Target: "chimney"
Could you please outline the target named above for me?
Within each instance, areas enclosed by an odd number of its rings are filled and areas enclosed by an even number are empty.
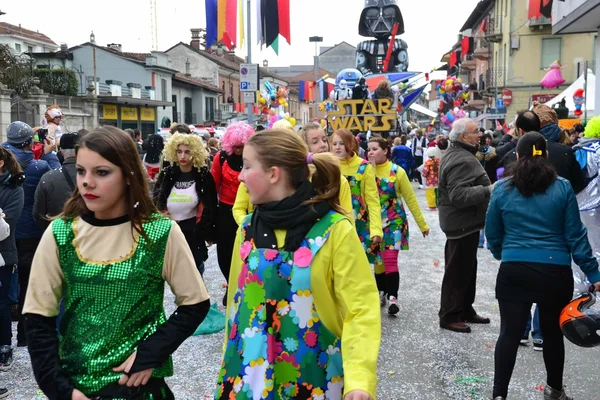
[[[122,44],[112,43],[107,45],[108,48],[115,50],[119,52],[122,52]]]
[[[156,100],[156,98],[155,94],[156,88],[153,86],[145,86],[145,88],[148,92],[151,101],[152,100]]]
[[[60,46],[60,51],[63,52],[68,52],[68,48],[67,44],[63,43]]]
[[[189,77],[190,75],[191,77],[190,68],[190,64],[189,59],[187,59],[185,65],[185,75]]]
[[[200,35],[201,29],[196,28],[192,28],[191,30],[190,28],[192,35],[192,39],[190,43],[190,46],[196,49],[200,49]]]
[[[122,94],[122,90],[121,85],[122,87],[122,83],[121,81],[113,80],[107,80],[106,83],[108,84],[110,88],[111,96],[121,96]]]
[[[130,88],[132,98],[135,98],[140,99],[141,97],[141,85],[137,83],[127,83],[127,87]]]

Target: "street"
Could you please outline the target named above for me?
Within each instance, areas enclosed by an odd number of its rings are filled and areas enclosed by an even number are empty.
[[[401,252],[400,274],[401,280],[399,300],[400,312],[397,317],[390,317],[382,309],[382,340],[378,369],[379,384],[377,398],[386,400],[483,399],[491,399],[494,348],[500,325],[498,306],[493,294],[498,264],[487,250],[479,250],[478,290],[475,307],[479,315],[491,317],[491,325],[472,325],[472,334],[455,333],[439,329],[437,316],[443,272],[445,237],[439,228],[437,212],[427,211],[424,190],[415,190],[431,230],[430,236],[424,240],[410,216],[410,251]],[[175,375],[167,380],[177,399],[211,399],[221,360],[223,332],[211,335],[192,337],[185,342],[174,355]],[[569,395],[579,400],[599,399],[597,366],[598,350],[579,348],[567,342],[566,347],[565,384]],[[542,399],[545,376],[542,352],[535,352],[530,342],[530,346],[521,346],[510,387],[509,399]],[[11,399],[34,399],[38,390],[31,370],[27,348],[15,348],[15,362],[11,371],[0,374],[0,384],[12,390]],[[220,305],[224,290],[224,281],[216,262],[216,250],[212,246],[205,274],[206,283],[213,301]],[[168,316],[175,310],[174,298],[167,287],[165,299],[165,306]],[[12,328],[16,336],[16,323]]]

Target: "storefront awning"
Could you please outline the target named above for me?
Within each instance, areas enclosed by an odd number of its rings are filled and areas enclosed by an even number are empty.
[[[134,105],[138,105],[148,107],[171,107],[175,106],[175,102],[153,100],[147,99],[141,99],[123,96],[98,96],[98,99],[101,104],[115,104]]]

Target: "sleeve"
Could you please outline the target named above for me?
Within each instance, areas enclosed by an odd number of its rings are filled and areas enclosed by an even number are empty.
[[[2,241],[6,239],[6,238],[10,236],[10,225],[6,222],[4,218],[0,217],[0,241]]]
[[[41,155],[43,156],[39,159],[46,161],[49,167],[49,169],[57,169],[61,168],[61,165],[58,159],[57,155],[52,152],[49,153]]]
[[[242,181],[239,186],[234,204],[232,210],[233,216],[237,224],[240,225],[243,220],[249,213],[250,208],[249,205],[249,195],[246,188],[244,183]]]
[[[487,247],[491,252],[493,256],[496,260],[501,260],[502,249],[502,245],[504,237],[504,228],[502,216],[502,210],[499,208],[501,203],[498,199],[500,195],[501,185],[497,185],[493,190],[485,221],[485,236],[487,240]]]
[[[49,222],[44,218],[48,215],[47,202],[47,189],[50,185],[44,184],[40,182],[37,186],[34,197],[33,213],[33,217],[37,224],[39,228],[45,230],[49,226]],[[42,176],[42,181],[43,183],[44,178]]]
[[[589,281],[593,283],[600,281],[600,272],[598,269],[598,262],[592,251],[588,238],[587,229],[581,221],[578,204],[574,193],[571,187],[567,187],[567,199],[565,211],[565,219],[564,223],[566,240],[574,261],[586,275]]]
[[[381,217],[381,206],[373,167],[368,164],[363,177],[363,185],[361,185],[362,194],[368,209],[369,215],[369,225],[371,238],[378,236],[383,237]]]
[[[159,211],[166,211],[166,205],[161,199],[161,193],[164,183],[167,169],[163,168],[158,175],[152,191],[152,197],[155,204]]]
[[[217,193],[220,191],[221,183],[222,171],[220,157],[221,159],[221,152],[218,152],[215,156],[213,161],[212,164],[210,172],[214,180],[215,186]]]
[[[499,159],[503,158],[503,157],[516,147],[512,141],[511,142],[507,142],[504,144],[496,148],[496,154],[498,158]]]
[[[349,184],[346,178],[343,175],[341,178],[341,182],[339,198],[340,204],[341,206],[347,213],[348,218],[354,227],[355,221],[353,216],[353,212],[351,193]]]
[[[159,326],[155,332],[143,341],[139,343],[136,358],[129,374],[152,368],[157,368],[164,364],[168,358],[187,338],[191,336],[207,315],[210,307],[210,301],[203,281],[196,267],[192,254],[178,225],[173,221],[165,253],[165,262],[163,268],[163,277],[175,295],[178,307],[165,323]]]
[[[202,233],[202,238],[200,239],[213,243],[217,241],[218,208],[217,192],[216,191],[214,181],[211,174],[207,173],[204,179],[204,191],[202,199],[203,208],[201,217],[196,229],[197,233]]]
[[[344,395],[355,390],[361,390],[369,393],[372,399],[376,399],[376,391],[377,381],[376,368],[381,338],[381,322],[378,292],[369,264],[357,234],[352,230],[337,239],[332,261],[334,292],[343,314],[342,343],[344,378]],[[360,292],[360,296],[355,295]]]
[[[227,290],[227,300],[225,330],[223,346],[223,351],[224,353],[229,336],[229,321],[231,314],[231,308],[234,303],[234,299],[236,292],[235,288],[237,288],[240,272],[241,274],[242,261],[240,255],[242,229],[241,225],[244,219],[243,217],[239,223],[239,225],[235,239],[232,253],[230,271],[227,283],[232,290]]]
[[[475,186],[470,186],[473,179],[473,174],[464,173],[466,168],[473,168],[468,164],[459,164],[447,170],[446,182],[450,202],[457,208],[464,208],[483,203],[489,200],[491,194],[490,187],[481,185]],[[478,163],[477,162],[479,168],[483,168]]]
[[[23,313],[36,314],[45,317],[54,317],[58,316],[63,289],[63,282],[64,276],[60,262],[58,249],[52,229],[50,228],[44,232],[34,256],[32,264],[28,288],[23,309]]]
[[[405,200],[410,211],[418,225],[421,232],[424,232],[430,229],[425,219],[411,184],[405,171],[400,168],[396,175],[397,179],[396,184],[397,193],[399,198],[403,198]]]
[[[429,175],[430,171],[431,164],[427,162],[425,162],[421,173],[423,177],[427,179]]]
[[[574,152],[569,152],[569,161],[570,165],[569,169],[570,181],[574,192],[577,194],[583,190],[586,186],[584,174],[581,168],[579,163],[576,158]]]
[[[24,204],[24,191],[22,187],[17,187],[14,191],[7,199],[5,206],[2,211],[5,215],[4,221],[10,226],[16,229],[16,225],[21,216]]]

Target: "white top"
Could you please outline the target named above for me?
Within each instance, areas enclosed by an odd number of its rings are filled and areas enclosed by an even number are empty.
[[[199,201],[196,189],[196,181],[178,181],[173,187],[167,201],[167,209],[172,219],[176,221],[182,221],[196,217]]]

